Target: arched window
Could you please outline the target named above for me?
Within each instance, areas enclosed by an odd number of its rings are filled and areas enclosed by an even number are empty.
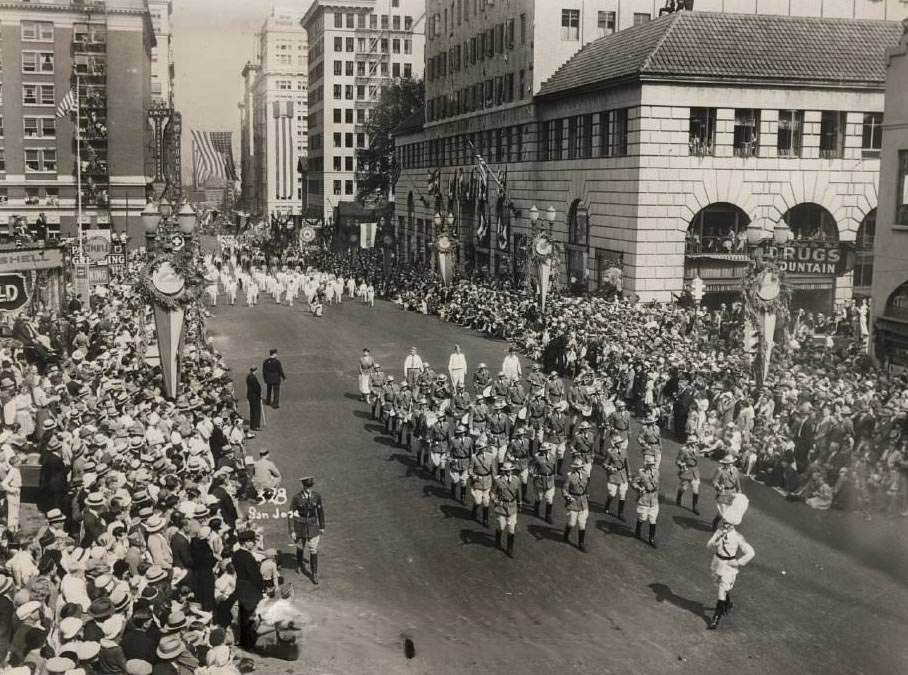
[[[747,244],[746,231],[751,219],[745,212],[734,204],[721,202],[708,205],[699,211],[692,219],[687,232],[686,251],[687,255],[700,254],[724,254],[745,253]]]
[[[792,230],[793,239],[805,241],[815,241],[835,243],[839,240],[837,223],[830,212],[820,205],[813,203],[802,203],[791,208],[784,214],[783,219]]]
[[[570,207],[568,213],[568,243],[580,246],[587,248],[589,244],[589,216],[588,209],[582,205],[581,200],[575,198]]]
[[[895,289],[888,299],[886,305],[885,316],[890,317],[908,319],[908,282],[905,282]]]

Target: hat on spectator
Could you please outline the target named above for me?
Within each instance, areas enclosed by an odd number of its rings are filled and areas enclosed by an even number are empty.
[[[34,614],[38,613],[42,607],[42,603],[36,600],[30,600],[20,605],[16,610],[16,615],[19,620],[23,621]]]
[[[43,667],[48,674],[62,674],[66,673],[77,666],[71,659],[59,656],[54,656],[46,660]]]
[[[129,659],[126,663],[126,669],[127,675],[151,675],[153,668],[152,664],[142,659]]]
[[[70,641],[76,638],[76,637],[82,629],[84,625],[82,620],[75,617],[68,617],[61,620],[59,626],[61,636],[64,641]]]

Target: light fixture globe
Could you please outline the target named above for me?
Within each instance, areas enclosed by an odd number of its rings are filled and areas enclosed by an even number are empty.
[[[775,244],[782,246],[788,243],[792,238],[792,232],[787,223],[783,219],[776,224],[776,225],[773,231],[773,239]]]
[[[154,233],[158,226],[160,215],[156,205],[150,199],[146,204],[141,214],[141,218],[144,230],[146,234],[150,234]]]
[[[433,218],[433,222],[436,227],[440,227],[440,226],[442,222],[442,218],[439,212],[436,212]]]
[[[452,227],[454,223],[455,219],[454,214],[450,211],[447,215],[445,220],[447,225],[450,227]]]
[[[556,221],[556,212],[554,206],[549,206],[546,212],[546,216],[549,223],[552,224]]]
[[[752,221],[748,226],[746,232],[747,242],[752,246],[757,246],[766,238],[765,231],[758,222]]]
[[[178,213],[177,217],[179,228],[182,234],[190,236],[194,233],[197,222],[197,214],[188,202],[183,204]]]
[[[159,202],[158,208],[161,215],[165,219],[170,217],[173,211],[173,206],[170,201],[165,198],[161,198]]]
[[[529,211],[529,216],[531,223],[537,223],[539,216],[539,210],[534,203]]]

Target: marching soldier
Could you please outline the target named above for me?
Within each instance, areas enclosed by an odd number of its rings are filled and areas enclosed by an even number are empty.
[[[551,447],[539,446],[530,463],[530,473],[533,477],[535,502],[534,507],[537,517],[542,517],[540,510],[543,499],[545,502],[545,519],[546,523],[552,523],[552,512],[555,489],[555,481],[556,465],[555,452]]]
[[[416,423],[415,434],[417,441],[417,462],[418,466],[424,466],[428,464],[432,437],[432,430],[436,423],[438,416],[434,408],[433,404],[428,398],[421,396],[418,402],[420,407],[420,413]]]
[[[506,377],[504,372],[499,372],[496,379],[492,384],[492,393],[496,399],[500,398],[506,401],[510,383]]]
[[[648,542],[651,547],[656,548],[655,538],[656,526],[659,510],[658,492],[659,486],[659,478],[654,455],[648,453],[644,459],[644,466],[640,468],[633,482],[634,487],[638,494],[637,499],[637,521],[635,531],[635,537],[641,539],[642,524],[649,522]]]
[[[448,385],[447,376],[438,373],[432,386],[432,395],[436,402],[446,401],[451,398],[451,391]]]
[[[490,493],[494,476],[497,472],[497,451],[488,445],[485,437],[481,436],[475,441],[475,451],[470,461],[469,480],[473,502],[472,517],[478,520],[478,508],[483,507],[482,524],[488,528],[488,522],[490,498]]]
[[[474,395],[478,397],[483,396],[485,389],[489,386],[491,378],[487,365],[484,363],[480,363],[477,368],[472,377],[472,387]]]
[[[572,435],[576,432],[578,423],[582,418],[591,416],[591,408],[590,397],[587,383],[588,375],[586,371],[582,371],[575,379],[568,394],[568,400],[571,412],[571,427]]]
[[[447,461],[450,438],[449,426],[443,415],[438,414],[432,427],[430,433],[430,461],[434,476],[443,486],[445,482],[445,472]]]
[[[386,381],[386,376],[380,364],[376,363],[370,375],[370,392],[368,399],[371,405],[371,418],[376,420],[378,411],[380,407],[380,396]]]
[[[755,550],[736,529],[740,524],[748,505],[748,499],[741,493],[737,493],[725,513],[721,526],[712,536],[706,546],[715,552],[711,561],[710,568],[717,586],[717,606],[707,629],[715,630],[718,626],[722,616],[730,611],[733,606],[730,594],[734,587],[739,570],[750,562],[755,556]]]
[[[455,436],[451,442],[447,467],[448,473],[451,483],[450,489],[452,498],[459,498],[455,495],[455,491],[458,486],[460,488],[459,501],[465,505],[466,486],[469,466],[473,451],[474,442],[472,437],[466,434],[467,426],[458,422],[455,428]]]
[[[546,383],[546,377],[541,371],[541,366],[535,363],[532,367],[532,371],[527,380],[530,386],[533,390],[540,389],[544,390]]]
[[[715,530],[724,516],[726,508],[733,503],[735,495],[742,492],[738,471],[734,464],[736,459],[728,453],[719,462],[719,466],[713,479],[712,484],[716,492],[716,506],[718,512],[713,521],[713,529]]]
[[[583,460],[578,456],[574,456],[569,472],[562,489],[568,518],[563,535],[564,542],[569,542],[571,530],[574,526],[578,526],[578,546],[580,550],[585,552],[586,523],[589,515],[589,501],[588,494],[590,477],[583,465]]]
[[[404,447],[408,447],[410,442],[410,437],[412,430],[412,419],[414,403],[414,397],[408,382],[404,381],[401,384],[394,401],[395,418],[397,423],[397,428],[398,444]],[[406,435],[406,444],[403,442]]]
[[[492,500],[495,504],[498,521],[498,526],[496,532],[496,546],[500,548],[503,532],[507,530],[507,555],[513,557],[514,540],[516,528],[517,515],[521,506],[521,487],[520,480],[513,474],[514,466],[511,462],[505,462],[501,467],[501,473],[494,481],[492,487]]]
[[[559,401],[547,415],[544,422],[544,438],[543,447],[547,447],[552,450],[556,459],[556,474],[561,475],[566,446],[568,420],[565,411],[568,404],[564,401]]]
[[[512,425],[516,424],[517,418],[527,399],[526,393],[519,379],[511,382],[508,388],[507,399],[510,419]]]
[[[469,413],[471,402],[470,394],[466,390],[462,381],[456,384],[456,389],[452,397],[450,409],[455,418],[456,422],[461,422],[464,416]]]
[[[489,417],[487,428],[487,437],[493,448],[497,451],[499,463],[503,462],[508,443],[511,433],[511,421],[508,415],[504,411],[506,407],[505,399],[497,398],[494,404],[494,411]]]
[[[545,388],[547,404],[551,406],[558,406],[564,398],[564,386],[558,375],[558,372],[554,370],[550,372]]]
[[[424,392],[427,397],[431,397],[436,379],[436,374],[428,362],[423,362],[423,366],[421,371],[417,377],[418,389],[420,392]]]
[[[487,403],[488,399],[481,394],[477,394],[477,400],[470,409],[470,433],[475,438],[486,435],[488,420],[491,415],[491,411]]]
[[[653,454],[656,460],[656,464],[657,468],[661,466],[662,447],[661,434],[658,424],[658,418],[655,412],[651,411],[642,421],[642,427],[641,432],[637,437],[637,442],[641,447],[642,455]]]
[[[608,514],[611,502],[617,495],[618,501],[618,510],[617,517],[624,523],[624,511],[629,482],[629,468],[627,456],[620,438],[613,438],[603,464],[608,476],[607,483],[607,496],[605,504],[605,510]]]
[[[313,490],[315,479],[311,476],[301,477],[302,489],[292,499],[288,516],[288,527],[290,536],[296,547],[297,570],[299,574],[304,574],[305,552],[309,553],[310,575],[313,583],[318,585],[319,581],[318,560],[318,548],[321,536],[325,530],[325,515],[321,495]]]
[[[678,468],[679,486],[676,497],[676,505],[681,506],[682,496],[689,488],[692,492],[692,510],[694,514],[699,515],[698,504],[699,497],[700,477],[696,445],[689,441],[681,449],[675,462]]]
[[[527,405],[527,422],[531,431],[531,446],[534,451],[538,449],[543,440],[544,434],[543,428],[547,409],[544,397],[544,389],[540,387],[535,389],[532,397]]]
[[[528,466],[531,453],[530,442],[528,436],[531,431],[528,427],[522,427],[515,432],[514,437],[510,442],[506,454],[506,462],[510,462],[514,467],[515,475],[520,479],[521,485],[521,502],[527,501],[527,489],[529,473]]]
[[[616,400],[616,410],[608,417],[608,427],[610,439],[617,438],[621,440],[624,452],[627,452],[629,441],[630,419],[630,415],[626,408],[626,404],[624,400],[620,398]]]
[[[602,391],[602,383],[597,383],[594,387],[590,397],[590,404],[592,409],[591,422],[593,425],[595,434],[597,453],[603,455],[605,454],[607,434],[608,416],[608,411],[606,405],[607,400]]]
[[[381,400],[381,405],[380,421],[384,421],[386,432],[393,433],[394,402],[399,391],[393,376],[388,376],[385,384],[382,388],[380,396]]]
[[[589,420],[583,419],[579,424],[572,443],[572,459],[580,458],[583,464],[583,469],[589,477],[591,474],[594,450],[594,441],[592,428]]]

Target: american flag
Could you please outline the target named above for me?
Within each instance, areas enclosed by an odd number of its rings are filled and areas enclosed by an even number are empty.
[[[201,185],[217,179],[235,181],[236,174],[232,151],[232,132],[214,132],[191,130],[194,152],[194,167],[196,184]]]
[[[71,88],[64,96],[56,108],[56,118],[62,118],[73,112],[75,112],[77,108],[77,102],[75,93]]]

